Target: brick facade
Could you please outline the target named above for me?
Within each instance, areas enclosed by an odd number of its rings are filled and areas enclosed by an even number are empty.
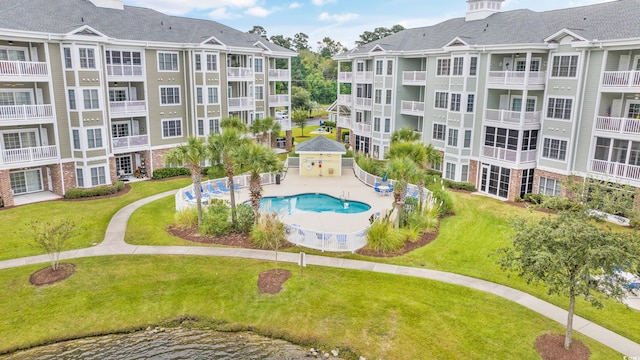
[[[480,185],[478,182],[479,166],[479,162],[476,160],[470,160],[469,162],[468,179],[467,181],[472,184],[477,188],[475,189],[479,189]]]
[[[561,181],[561,182],[568,178],[569,176],[548,171],[537,169],[534,172],[534,178],[533,193],[539,193],[540,178],[542,177],[555,180]],[[561,192],[560,197],[567,197],[568,193],[567,189],[561,186]]]
[[[11,186],[9,174],[9,170],[0,170],[0,197],[2,200],[3,206],[14,206],[13,193]]]
[[[168,148],[166,149],[160,149],[152,150],[151,157],[151,164],[146,165],[148,169],[147,170],[150,178],[152,176],[153,172],[157,169],[163,168],[165,167],[164,158],[165,154],[171,150]]]
[[[515,201],[515,198],[520,196],[523,169],[511,169],[510,174],[509,189],[508,196],[508,200]]]

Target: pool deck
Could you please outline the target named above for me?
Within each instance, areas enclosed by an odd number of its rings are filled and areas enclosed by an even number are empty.
[[[369,218],[373,213],[387,211],[392,208],[393,198],[392,194],[381,196],[370,187],[366,185],[356,178],[352,169],[344,168],[341,176],[325,177],[313,177],[299,176],[297,168],[290,168],[280,185],[269,185],[263,186],[263,196],[285,196],[306,193],[322,193],[339,198],[343,197],[347,200],[359,201],[371,205],[371,210],[355,214],[321,213],[317,214],[297,214],[284,216],[283,221],[288,224],[296,224],[306,229],[318,232],[338,232],[349,233],[358,232],[369,226]],[[240,203],[250,199],[248,189],[243,189],[236,193],[236,202]]]

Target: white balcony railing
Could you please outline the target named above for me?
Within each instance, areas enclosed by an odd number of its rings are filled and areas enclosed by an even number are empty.
[[[350,94],[340,94],[342,95],[338,95],[337,101],[338,99],[338,104],[347,105],[349,105],[350,107],[352,100],[352,95]]]
[[[605,71],[603,75],[602,81],[602,85],[606,87],[624,88],[635,87],[640,87],[640,71]]]
[[[135,65],[131,64],[127,65],[123,64],[107,64],[106,67],[108,76],[117,77],[129,77],[127,76],[136,77],[143,76],[144,68],[142,65]]]
[[[360,132],[365,133],[371,133],[371,124],[364,123],[360,122],[357,122],[353,124],[353,129]]]
[[[409,101],[401,101],[401,112],[402,114],[418,116],[424,116],[425,112],[425,103],[423,102]]]
[[[427,72],[425,71],[403,71],[403,80],[402,84],[405,85],[412,85],[425,86],[426,84],[427,76]]]
[[[373,72],[371,71],[366,71],[362,72],[356,72],[355,74],[355,78],[356,82],[363,83],[372,83],[373,81]]]
[[[112,139],[112,144],[114,149],[123,149],[137,147],[141,146],[145,146],[149,144],[149,139],[148,135],[137,135],[133,136],[119,137]]]
[[[535,125],[541,123],[541,111],[513,111],[507,110],[489,109],[485,109],[485,121],[492,122],[497,122],[503,124]]]
[[[227,68],[227,74],[228,80],[245,80],[249,81],[254,79],[254,72],[253,68],[235,67],[231,67]]]
[[[254,107],[254,98],[252,97],[239,97],[235,98],[229,98],[228,101],[228,107],[230,111],[249,110],[253,109]]]
[[[536,150],[520,151],[488,146],[482,146],[482,156],[488,158],[509,162],[516,163],[519,159],[520,163],[528,162],[532,162],[536,160]]]
[[[269,95],[268,99],[270,107],[287,106],[290,104],[290,98],[288,94],[279,94],[275,95]]]
[[[343,128],[350,128],[351,126],[351,117],[349,116],[344,116],[338,115],[337,120],[337,126]]]
[[[525,85],[525,80],[528,85],[544,85],[546,80],[546,72],[542,71],[528,71],[530,72],[522,71],[489,71],[488,84],[497,85]],[[527,79],[527,73],[528,75],[528,82]]]
[[[608,117],[600,116],[596,118],[596,130],[625,134],[640,134],[640,119],[628,118]]]
[[[146,112],[147,108],[146,101],[142,100],[143,101],[120,101],[110,102],[109,107],[111,115],[124,115],[137,113]]]
[[[9,105],[7,106],[0,106],[0,120],[14,120],[23,121],[43,119],[53,119],[53,110],[52,105]]]
[[[269,81],[286,81],[290,80],[290,70],[288,69],[269,69],[268,72]]]
[[[48,77],[48,68],[47,63],[43,62],[10,61],[2,60],[4,61],[0,61],[0,76],[16,77],[25,78],[29,78]]]
[[[338,75],[338,81],[341,82],[352,82],[353,77],[353,73],[351,72],[339,72]]]
[[[8,164],[19,163],[27,165],[33,162],[47,160],[55,160],[58,156],[58,147],[54,144],[49,146],[45,146],[2,150],[2,160],[4,164]]]
[[[595,173],[606,175],[610,177],[622,178],[626,179],[635,180],[640,180],[640,166],[631,165],[619,163],[600,160],[591,160],[591,171]]]
[[[364,98],[356,97],[355,100],[355,106],[361,108],[367,109],[371,109],[372,107],[372,99],[370,98]]]

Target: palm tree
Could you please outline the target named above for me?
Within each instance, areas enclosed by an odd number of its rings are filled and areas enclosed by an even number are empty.
[[[272,118],[270,117],[260,119],[256,119],[250,127],[250,130],[256,137],[260,136],[260,142],[264,142],[267,137],[268,139],[269,147],[271,147],[271,140],[270,134],[279,134],[281,130],[281,124]]]
[[[220,167],[225,171],[229,183],[231,210],[232,224],[236,227],[236,212],[235,191],[233,185],[233,177],[239,169],[239,165],[235,162],[235,152],[245,144],[252,141],[245,136],[244,132],[246,128],[239,118],[233,118],[231,119],[224,119],[221,123],[222,131],[209,137],[207,146],[211,160],[212,165]]]
[[[175,147],[168,151],[164,157],[165,163],[181,163],[186,168],[190,170],[193,184],[193,191],[195,192],[198,220],[198,225],[199,227],[202,221],[201,186],[201,173],[204,161],[210,157],[209,150],[205,143],[203,138],[189,137],[186,144]]]
[[[394,200],[394,206],[397,211],[394,223],[395,229],[399,228],[401,218],[404,211],[405,198],[407,185],[411,179],[415,179],[418,175],[420,170],[416,162],[409,157],[397,157],[391,159],[387,164],[385,170],[391,178],[396,179],[393,190]]]
[[[420,140],[420,134],[416,132],[411,128],[407,127],[394,131],[391,137],[391,143],[402,142],[411,142]]]
[[[261,174],[269,172],[278,171],[282,169],[282,165],[276,153],[271,148],[255,143],[250,143],[242,145],[235,154],[237,162],[243,170],[248,171],[250,175],[249,187],[251,203],[255,216],[255,223],[257,224],[260,218],[260,202],[262,197]]]

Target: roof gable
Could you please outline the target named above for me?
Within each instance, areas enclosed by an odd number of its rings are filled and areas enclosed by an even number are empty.
[[[226,46],[225,44],[214,36],[212,36],[210,37],[201,43],[203,45],[223,46],[222,47]]]
[[[97,38],[102,38],[107,39],[107,36],[88,25],[84,25],[67,33],[66,36],[68,38],[82,38],[91,37],[93,41]]]
[[[314,138],[301,143],[296,145],[296,153],[334,153],[345,154],[346,152],[345,148],[343,144],[337,141],[329,139],[323,136],[318,136]]]
[[[586,41],[588,40],[579,35],[569,29],[566,28],[559,31],[544,39],[544,41],[548,43],[553,42],[560,42],[561,40],[567,36],[574,38],[574,40],[581,41]]]
[[[468,43],[463,40],[459,37],[456,36],[456,37],[444,46],[445,48],[448,47],[466,46],[470,45]]]

